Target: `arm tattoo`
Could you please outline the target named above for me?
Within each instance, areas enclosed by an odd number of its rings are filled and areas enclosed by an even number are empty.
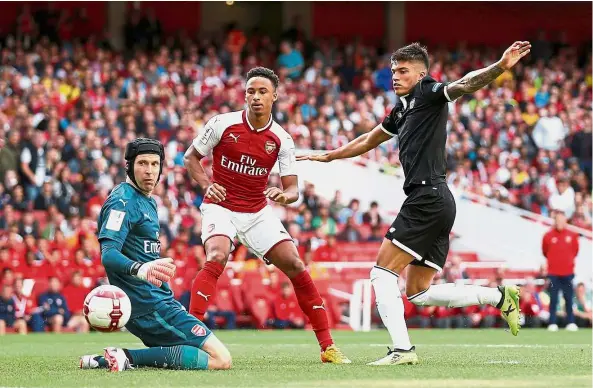
[[[501,68],[496,63],[488,67],[478,70],[470,72],[461,79],[452,83],[447,86],[447,93],[450,99],[453,100],[465,94],[473,93],[490,83],[503,73],[505,70]]]

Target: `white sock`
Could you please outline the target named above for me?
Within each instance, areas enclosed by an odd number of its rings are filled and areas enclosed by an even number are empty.
[[[445,284],[432,285],[428,289],[408,298],[410,302],[420,306],[428,305],[433,306],[462,307],[476,305],[482,305],[489,304],[496,307],[502,298],[502,293],[496,288],[484,287],[480,286],[449,283]]]
[[[407,350],[412,346],[410,341],[404,316],[404,306],[398,284],[398,275],[390,270],[378,266],[374,266],[370,273],[371,282],[375,291],[377,305],[381,318],[391,337],[394,348],[398,349]]]

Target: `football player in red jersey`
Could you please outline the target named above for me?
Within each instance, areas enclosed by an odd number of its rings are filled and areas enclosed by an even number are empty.
[[[321,361],[332,363],[350,363],[349,359],[336,347],[331,336],[327,314],[320,295],[304,265],[290,236],[267,202],[268,199],[283,205],[295,202],[299,197],[297,176],[294,167],[296,161],[294,142],[288,133],[272,119],[272,105],[277,99],[278,76],[271,70],[260,66],[248,71],[245,98],[247,105],[246,110],[217,115],[210,119],[185,154],[184,161],[190,175],[202,188],[206,194],[200,209],[202,213],[202,236],[208,261],[193,281],[190,306],[190,313],[201,319],[206,311],[210,296],[216,292],[216,284],[226,265],[235,237],[266,262],[273,264],[285,273],[292,282],[300,307],[309,319],[321,348]],[[269,175],[277,161],[279,165],[282,187],[267,187]],[[201,159],[212,153],[212,180],[208,177],[201,164]]]

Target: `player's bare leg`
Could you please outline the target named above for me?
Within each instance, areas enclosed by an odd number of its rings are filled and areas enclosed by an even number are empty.
[[[501,315],[508,324],[512,334],[516,336],[520,328],[519,321],[519,288],[515,286],[502,286],[497,288],[450,283],[431,286],[436,269],[418,266],[410,266],[407,275],[406,293],[410,302],[420,306],[445,306],[450,308],[489,304],[501,310]]]
[[[7,326],[5,321],[4,320],[0,320],[0,336],[2,336],[6,334],[6,328]]]
[[[345,364],[351,362],[335,345],[331,335],[327,313],[323,304],[323,301],[318,291],[298,254],[296,247],[292,241],[283,241],[276,245],[267,254],[265,258],[286,274],[292,283],[301,309],[309,319],[321,348],[321,356],[322,362]]]
[[[371,271],[371,281],[375,290],[377,304],[381,317],[391,336],[395,349],[390,349],[387,356],[369,365],[379,365],[414,364],[418,362],[414,347],[411,346],[404,316],[404,307],[397,281],[399,274],[408,266],[406,282],[406,294],[410,302],[420,306],[435,306],[462,307],[476,305],[490,304],[500,309],[503,317],[509,324],[515,336],[519,328],[518,320],[519,316],[518,291],[517,287],[493,288],[469,285],[443,284],[431,286],[436,269],[422,266],[410,265],[415,258],[385,238],[378,255],[377,264]],[[394,300],[393,295],[398,295]]]
[[[204,266],[198,273],[194,279],[191,288],[190,307],[189,312],[199,320],[203,320],[204,316],[209,304],[210,297],[215,294],[217,281],[220,276],[223,272],[226,265],[231,248],[231,240],[225,235],[214,235],[205,241],[206,261]]]
[[[376,295],[376,302],[381,318],[389,333],[393,344],[393,349],[389,348],[387,356],[368,365],[388,365],[415,364],[419,361],[414,348],[411,344],[404,316],[404,305],[398,283],[399,274],[405,269],[414,258],[409,254],[393,244],[390,240],[384,239],[377,257],[377,263],[370,272],[370,279]]]
[[[202,346],[202,350],[206,352],[209,356],[208,361],[208,369],[213,370],[226,370],[231,368],[232,364],[232,359],[231,355],[229,351],[223,343],[213,334],[211,334]]]

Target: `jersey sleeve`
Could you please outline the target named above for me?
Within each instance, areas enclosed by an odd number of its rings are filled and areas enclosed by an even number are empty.
[[[192,143],[194,147],[202,156],[206,156],[210,154],[212,150],[220,141],[222,133],[224,130],[220,117],[215,116],[209,120]]]
[[[106,239],[115,241],[121,245],[125,242],[126,238],[133,226],[133,217],[135,210],[135,204],[130,200],[125,200],[121,198],[109,197],[101,210],[101,213],[98,237],[99,241]]]
[[[438,82],[431,78],[427,80],[422,80],[421,85],[422,95],[424,100],[431,104],[444,104],[452,101],[447,93],[447,89],[448,83],[444,83]]]
[[[289,134],[285,134],[281,139],[281,143],[280,150],[278,156],[278,161],[280,176],[296,175],[296,166],[295,145],[293,140]]]
[[[381,129],[386,133],[391,136],[394,136],[398,134],[398,131],[396,121],[397,116],[396,115],[396,108],[393,108],[389,114],[384,118],[381,124]]]

